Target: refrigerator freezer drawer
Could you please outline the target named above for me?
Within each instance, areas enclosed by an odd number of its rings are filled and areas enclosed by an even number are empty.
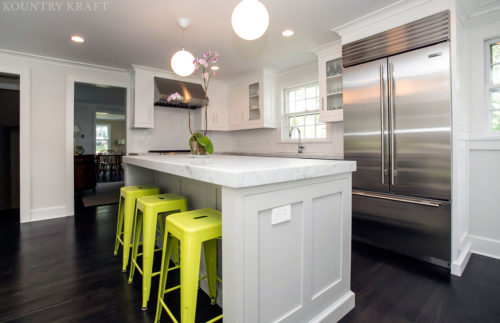
[[[353,226],[353,239],[364,242],[445,267],[450,267],[451,251],[451,202],[431,200],[420,200],[397,195],[376,193],[372,196],[370,192],[364,191],[353,191],[352,200]]]

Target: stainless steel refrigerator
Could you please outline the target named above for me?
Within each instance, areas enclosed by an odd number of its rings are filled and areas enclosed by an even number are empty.
[[[353,175],[353,238],[446,267],[450,266],[451,250],[451,99],[449,41],[444,41],[436,44],[344,68],[343,84],[344,90],[344,159],[357,161],[357,171]]]

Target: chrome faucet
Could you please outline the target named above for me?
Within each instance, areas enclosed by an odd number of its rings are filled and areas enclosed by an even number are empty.
[[[301,134],[301,132],[299,128],[295,126],[292,126],[289,131],[289,138],[293,137],[292,136],[293,131],[295,128],[298,132],[299,137],[298,146],[298,153],[302,153],[304,148],[305,148],[302,143]]]

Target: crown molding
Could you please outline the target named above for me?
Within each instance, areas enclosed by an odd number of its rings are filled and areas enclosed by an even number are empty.
[[[500,10],[500,0],[495,0],[488,2],[481,5],[475,8],[470,12],[469,17],[470,18],[475,18],[483,15],[486,14],[492,13],[494,11]]]
[[[49,63],[64,66],[80,67],[84,68],[104,70],[108,71],[117,72],[127,73],[127,69],[118,68],[100,65],[69,60],[39,55],[21,52],[14,51],[0,48],[0,54],[5,54],[9,56],[15,57],[19,57],[45,63]]]
[[[310,50],[310,51],[314,52],[317,56],[323,56],[325,55],[336,54],[341,51],[341,39],[339,39],[332,42],[327,43],[315,48]]]

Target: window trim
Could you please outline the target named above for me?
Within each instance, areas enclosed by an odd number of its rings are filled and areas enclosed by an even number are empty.
[[[96,134],[94,139],[95,141],[95,148],[96,146],[95,153],[97,154],[102,152],[97,152],[97,140],[103,141],[106,140],[108,144],[108,150],[110,150],[111,146],[111,124],[107,123],[96,123]],[[104,126],[108,128],[108,135],[109,135],[108,139],[98,139],[97,136],[97,127],[100,126]]]
[[[500,91],[500,84],[492,84],[493,70],[494,65],[500,66],[500,63],[493,64],[491,61],[491,47],[493,44],[500,43],[500,37],[494,38],[485,40],[485,58],[486,80],[485,93],[487,106],[486,113],[487,131],[488,135],[493,136],[500,136],[500,131],[496,130],[493,130],[491,126],[492,122],[492,113],[495,111],[500,111],[500,109],[493,109],[492,104],[491,98],[491,94],[490,94],[493,89]]]
[[[317,80],[286,86],[281,88],[281,108],[282,106],[281,128],[279,140],[279,143],[297,144],[300,141],[298,139],[294,139],[288,138],[288,134],[286,124],[287,120],[289,116],[298,115],[313,114],[320,113],[320,109],[319,105],[320,101],[319,84]],[[310,85],[316,85],[318,88],[318,109],[300,112],[291,113],[287,113],[287,104],[286,95],[287,91],[309,86]],[[329,123],[325,123],[326,127],[326,138],[302,138],[302,143],[327,143],[331,142],[330,133],[330,127]]]

